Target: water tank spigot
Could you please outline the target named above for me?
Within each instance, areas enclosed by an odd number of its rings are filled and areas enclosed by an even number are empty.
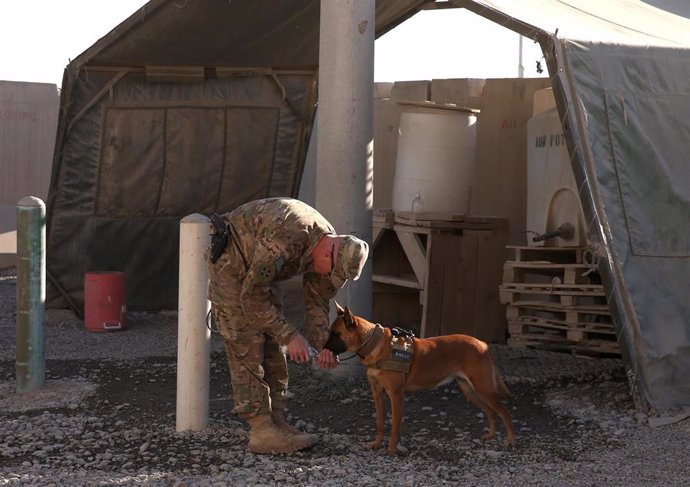
[[[571,240],[574,236],[575,230],[573,225],[569,223],[565,223],[560,225],[557,230],[546,232],[540,235],[533,237],[532,241],[537,242],[550,239],[550,238],[559,237],[566,241]]]
[[[424,211],[424,203],[422,199],[419,190],[415,195],[411,205],[411,209],[413,213],[420,213]]]

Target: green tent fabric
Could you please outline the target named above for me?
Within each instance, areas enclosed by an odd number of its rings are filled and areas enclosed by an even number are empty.
[[[49,280],[47,303],[50,307],[71,307],[79,312],[83,307],[84,275],[91,271],[124,271],[127,277],[127,303],[131,310],[176,309],[177,303],[179,221],[188,214],[224,211],[259,197],[297,195],[317,102],[320,4],[318,0],[232,0],[151,0],[68,65],[63,76],[60,119],[48,202],[47,269]],[[376,4],[376,31],[379,36],[417,10],[423,1],[379,0]]]

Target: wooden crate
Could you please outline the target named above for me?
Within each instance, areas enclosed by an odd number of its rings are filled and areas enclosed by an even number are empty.
[[[501,303],[506,304],[506,315],[510,337],[508,343],[514,346],[536,346],[545,348],[597,353],[620,354],[615,329],[608,306],[605,290],[600,282],[592,250],[586,247],[561,247],[557,248],[537,247],[507,247],[513,254],[513,260],[506,260],[500,292]]]
[[[403,288],[407,290],[406,295],[398,295],[396,299],[409,298],[409,292],[414,293],[419,303],[419,335],[424,337],[458,333],[465,333],[490,342],[504,342],[506,335],[505,309],[500,303],[499,292],[508,226],[507,219],[440,213],[395,213],[380,210],[374,212],[373,231],[373,281],[378,287],[374,294],[374,320],[395,316],[395,311],[389,308],[400,304],[391,301],[386,289]],[[388,300],[388,306],[381,304]]]

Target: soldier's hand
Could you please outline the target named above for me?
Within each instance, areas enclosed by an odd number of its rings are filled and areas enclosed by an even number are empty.
[[[338,357],[331,352],[333,351],[323,348],[317,357],[316,362],[321,368],[328,369],[333,369],[339,365],[339,361]]]
[[[309,343],[302,335],[298,333],[291,339],[287,345],[288,355],[291,360],[297,363],[305,363],[310,361],[309,347]]]

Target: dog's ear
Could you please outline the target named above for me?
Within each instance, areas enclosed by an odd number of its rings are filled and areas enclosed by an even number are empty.
[[[345,324],[347,329],[351,330],[355,329],[355,322],[352,314],[349,308],[349,307],[346,306],[343,311]]]
[[[337,312],[338,315],[342,315],[345,313],[345,309],[336,301],[334,300]]]

